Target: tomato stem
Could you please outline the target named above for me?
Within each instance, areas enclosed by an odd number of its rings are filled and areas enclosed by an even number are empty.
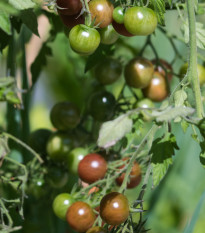
[[[196,28],[195,9],[195,1],[193,0],[187,0],[187,11],[188,15],[189,33],[189,45],[190,49],[189,50],[189,67],[187,72],[188,80],[192,81],[192,85],[195,97],[196,107],[197,116],[200,118],[202,118],[204,116],[204,112],[202,103],[201,98],[201,94],[199,81],[197,69],[197,51],[196,32]]]
[[[85,8],[86,9],[85,24],[86,26],[90,26],[92,22],[92,19],[91,14],[89,8],[88,1],[86,0],[81,0],[82,4]]]

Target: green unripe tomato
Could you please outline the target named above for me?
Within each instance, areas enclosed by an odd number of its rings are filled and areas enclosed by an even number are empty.
[[[150,99],[146,98],[144,99],[143,99],[137,102],[137,107],[144,108],[153,108],[156,106],[154,104]]]
[[[111,93],[104,91],[100,92],[97,92],[92,95],[89,102],[89,110],[94,119],[98,121],[104,121],[110,119],[113,115],[114,111],[114,107],[116,103],[115,98]]]
[[[96,66],[95,71],[95,78],[103,85],[108,85],[113,83],[119,79],[121,75],[122,71],[122,65],[118,60],[109,58],[109,59],[104,60]]]
[[[79,24],[72,28],[69,34],[69,40],[71,48],[76,52],[82,55],[88,55],[92,54],[96,50],[100,43],[100,36],[99,32],[95,29],[82,24]]]
[[[80,121],[80,113],[77,107],[72,103],[64,101],[65,102],[60,102],[54,105],[51,110],[50,114],[50,118],[53,125],[55,127],[59,130],[65,131],[76,127]]]
[[[157,26],[157,17],[155,13],[152,9],[144,7],[140,7],[136,6],[128,9],[127,10],[125,13],[124,18],[124,25],[128,32],[134,35],[145,36],[150,34],[154,32],[154,31]]]
[[[63,220],[66,220],[66,213],[68,209],[74,201],[73,197],[70,194],[66,193],[62,193],[55,197],[55,198],[52,205],[53,210],[56,216]]]
[[[71,151],[70,152],[67,157],[67,164],[69,172],[70,172],[77,175],[78,173],[78,165],[80,161],[84,158],[84,156],[88,154],[90,152],[86,149],[81,147],[77,147],[79,148],[76,148]]]
[[[205,82],[205,69],[202,65],[198,64],[197,63],[197,68],[198,76],[200,84],[201,87]],[[179,72],[182,79],[184,76],[187,72],[188,67],[188,63],[186,63],[180,68],[180,72]]]
[[[99,30],[101,38],[101,43],[104,44],[109,45],[115,43],[119,37],[119,35],[115,30],[111,24],[106,27]]]
[[[48,187],[47,187],[44,179],[42,178],[38,178],[33,180],[32,181],[28,186],[27,191],[28,194],[30,194],[37,199],[39,199],[47,195]]]
[[[113,13],[113,17],[114,21],[120,24],[122,24],[124,21],[124,15],[123,8],[121,6],[117,6],[119,7],[114,8]]]
[[[73,145],[73,141],[70,135],[64,133],[60,133],[59,132],[52,134],[48,141],[47,146],[47,153],[50,158],[51,159],[57,162],[62,162],[66,160],[66,156],[68,152],[72,149]]]

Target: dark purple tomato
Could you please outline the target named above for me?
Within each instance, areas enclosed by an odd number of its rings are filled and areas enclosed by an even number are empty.
[[[129,203],[127,198],[123,194],[116,192],[111,192],[113,193],[106,194],[102,199],[100,203],[100,215],[103,221],[108,224],[113,225],[118,225],[124,222],[128,218],[129,214]]]
[[[112,25],[113,27],[116,31],[117,32],[121,35],[128,37],[130,37],[134,36],[134,35],[128,32],[123,23],[121,24],[118,23],[113,20]]]
[[[66,216],[66,219],[69,225],[76,231],[81,233],[82,232],[86,232],[94,223],[96,218],[95,214],[90,206],[86,203],[81,201],[78,201],[74,203],[68,208]]]
[[[160,58],[158,63],[156,59],[155,59],[153,60],[152,61],[152,62],[155,66],[155,71],[159,72],[160,73],[165,77],[166,73],[164,69],[166,69],[167,73],[168,80],[171,81],[173,76],[172,73],[172,66],[166,61],[162,59],[161,60]]]
[[[164,77],[158,72],[154,72],[153,78],[151,80],[149,84],[143,91],[145,97],[151,99],[151,100],[156,102],[160,102],[165,99],[168,95],[168,89],[167,91],[166,81]]]
[[[101,28],[107,27],[108,25],[112,23],[112,16],[114,7],[113,7],[112,3],[108,0],[91,0],[89,3],[89,8],[92,18],[92,20],[95,20],[95,25],[97,25]]]
[[[79,13],[82,8],[82,4],[80,0],[56,0],[57,7],[58,11],[60,14],[69,15],[74,15],[78,13]]]
[[[64,15],[60,14],[60,17],[65,26],[66,26],[71,29],[72,28],[77,25],[80,24],[84,24],[85,20],[83,15],[79,16],[79,12],[78,14],[70,16],[68,15]]]
[[[124,74],[127,85],[131,86],[129,87],[140,88],[144,88],[148,86],[153,76],[154,71],[154,67],[152,63],[148,60],[143,58],[135,58],[131,60],[130,60],[126,66],[125,67]]]
[[[84,157],[80,162],[78,166],[78,174],[82,181],[86,182],[90,184],[93,183],[98,180],[104,178],[105,175],[107,170],[107,163],[104,158],[100,155],[95,153],[91,154],[89,154]]]

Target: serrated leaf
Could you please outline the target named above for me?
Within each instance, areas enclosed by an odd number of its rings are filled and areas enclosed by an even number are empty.
[[[150,0],[151,4],[152,5],[153,5],[155,13],[156,13],[158,21],[159,24],[163,26],[165,25],[165,16],[164,18],[165,10],[165,1],[163,0]]]
[[[11,25],[10,21],[9,14],[0,10],[0,28],[9,35],[11,35]]]
[[[38,26],[37,17],[35,13],[34,13],[32,9],[29,9],[21,11],[21,13],[20,17],[22,21],[31,31],[33,33],[38,36],[39,36],[38,30]]]
[[[185,117],[190,115],[194,113],[196,111],[193,108],[181,106],[179,107],[175,107],[169,106],[168,108],[162,111],[157,110],[153,110],[151,114],[149,114],[148,112],[146,113],[156,118],[156,121],[159,122],[169,121],[174,119],[178,117]]]
[[[52,55],[52,51],[50,47],[46,44],[46,41],[42,46],[35,60],[32,64],[31,66],[32,80],[32,82],[33,86],[36,82],[40,74],[43,67],[44,66],[47,64],[47,60],[46,56],[50,56]]]
[[[152,163],[156,164],[159,163],[163,163],[163,161],[170,158],[175,154],[175,150],[178,150],[179,148],[176,142],[176,139],[174,135],[170,133],[167,133],[166,135],[160,138],[155,139],[152,145],[150,152],[152,155]]]
[[[156,164],[152,163],[152,169],[153,173],[152,178],[153,176],[153,182],[154,186],[157,186],[164,177],[166,174],[169,167],[172,163],[172,158],[171,158],[164,160],[163,163],[158,163]]]
[[[183,90],[179,90],[175,92],[174,97],[175,106],[177,107],[178,106],[183,106],[186,99],[187,99],[187,95],[185,91]]]
[[[125,134],[130,132],[131,131],[133,122],[132,121],[127,114],[125,114],[120,116],[114,120],[103,123],[103,124],[100,129],[99,135],[97,143],[99,147],[106,148],[110,147],[116,144],[119,140],[125,136]]]
[[[31,8],[33,8],[37,5],[31,0],[9,0],[9,3],[14,7],[19,10],[23,10]]]

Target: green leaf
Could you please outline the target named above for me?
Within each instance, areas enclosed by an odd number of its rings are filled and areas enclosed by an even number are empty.
[[[165,24],[165,16],[164,18],[165,10],[165,1],[163,0],[150,0],[151,5],[152,5],[157,16],[158,22],[160,25],[164,26]]]
[[[181,126],[184,133],[186,133],[187,129],[189,126],[188,122],[184,120],[181,121]]]
[[[31,0],[9,0],[9,3],[15,8],[19,10],[24,10],[26,9],[33,8],[37,5]]]
[[[20,17],[22,21],[31,31],[33,33],[38,36],[39,36],[38,30],[38,26],[37,17],[35,13],[34,13],[32,9],[29,9],[21,11],[21,13]]]
[[[0,80],[0,88],[2,88],[8,86],[12,84],[14,84],[15,80],[13,77],[1,77]]]
[[[153,143],[151,148],[150,153],[152,153],[152,163],[156,164],[159,163],[163,163],[163,161],[170,158],[174,155],[175,155],[175,149],[178,150],[179,148],[176,142],[176,139],[174,135],[170,133],[167,133],[166,135],[160,138],[155,139]]]
[[[11,35],[11,25],[10,21],[9,14],[0,10],[0,28],[9,35]]]
[[[34,62],[33,62],[31,66],[32,80],[33,85],[35,84],[40,74],[43,67],[44,66],[47,64],[47,60],[46,56],[50,56],[52,55],[52,51],[50,47],[46,44],[46,41],[42,46],[42,47]]]
[[[9,4],[4,0],[1,0],[0,5],[0,10],[1,8],[0,12],[4,12],[8,14],[14,15],[18,14],[19,11]]]
[[[191,220],[186,227],[183,233],[193,233],[194,231],[195,226],[197,221],[199,217],[200,211],[201,213],[201,209],[204,205],[205,197],[205,192],[203,192],[199,201],[197,205]]]
[[[133,122],[132,121],[127,114],[125,114],[120,116],[114,120],[103,123],[103,125],[101,126],[98,139],[97,144],[99,147],[106,148],[110,147],[114,145],[121,139],[125,136],[125,134],[130,132],[131,131]]]
[[[153,176],[152,174],[153,180],[154,187],[155,186],[157,186],[166,174],[169,167],[169,165],[171,165],[173,161],[172,162],[172,158],[171,158],[164,160],[163,163],[158,163],[156,164],[152,163],[152,168]]]
[[[175,92],[174,97],[175,106],[177,107],[178,106],[183,106],[186,99],[187,99],[187,95],[185,91],[183,90],[179,90]]]
[[[201,150],[200,155],[200,161],[204,168],[205,168],[205,141],[203,141],[201,142],[200,143]]]

